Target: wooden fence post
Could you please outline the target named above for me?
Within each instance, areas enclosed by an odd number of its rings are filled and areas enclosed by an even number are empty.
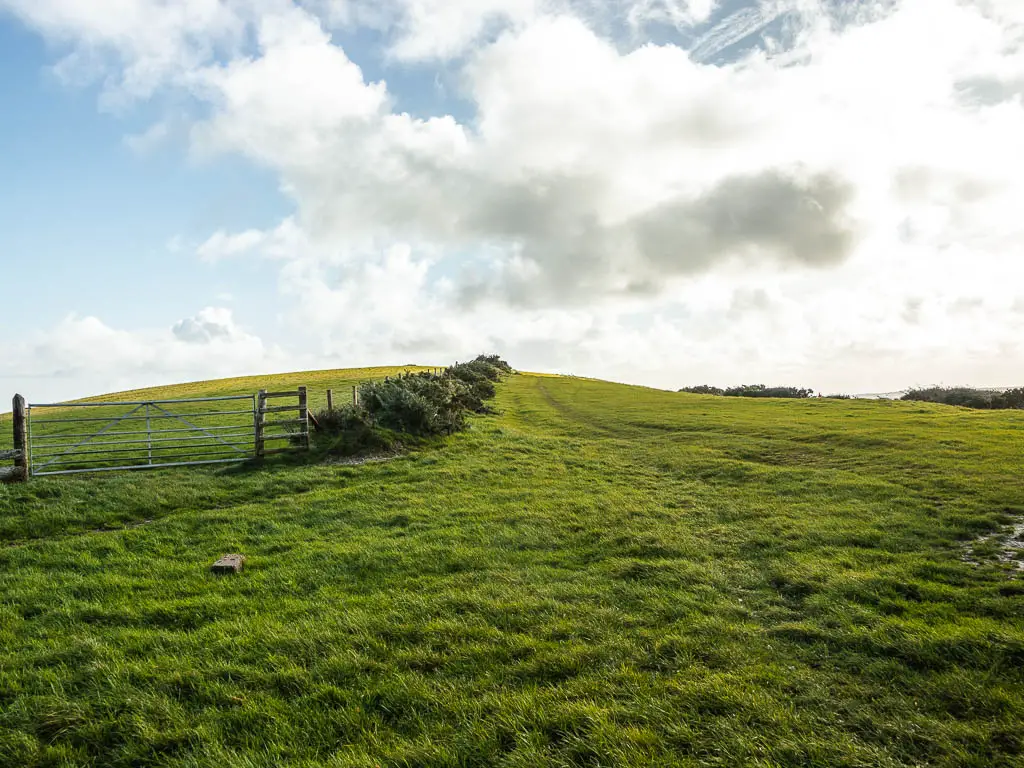
[[[12,480],[26,482],[29,478],[28,455],[28,445],[26,423],[26,402],[23,396],[16,394],[13,399],[13,427],[14,449],[19,452],[15,457],[14,462],[15,471]]]
[[[299,409],[299,418],[301,422],[301,431],[303,435],[303,447],[308,450],[310,447],[308,410],[307,389],[305,386],[298,387]]]
[[[331,389],[327,389],[326,392],[327,404],[327,408],[328,412],[333,412],[333,393]]]
[[[353,385],[352,390],[352,399],[353,407],[358,407],[357,391],[357,387]]]
[[[262,458],[265,452],[264,435],[265,412],[267,399],[267,390],[261,388],[257,395],[257,406],[255,418],[255,454],[257,458]]]

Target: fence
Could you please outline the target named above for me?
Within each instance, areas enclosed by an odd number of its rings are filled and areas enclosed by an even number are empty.
[[[307,400],[307,391],[305,387],[299,387],[296,391],[280,392],[269,392],[261,389],[256,397],[257,404],[255,426],[255,451],[257,458],[290,450],[286,447],[267,450],[266,443],[287,440],[290,444],[309,449],[309,414]],[[268,401],[283,398],[298,398],[298,405],[268,406]],[[297,412],[297,419],[279,419],[269,422],[265,419],[268,414]]]
[[[9,450],[0,450],[0,461],[14,461],[13,467],[0,467],[0,482],[12,482],[28,480],[27,434],[26,425],[26,404],[24,398],[19,395],[14,395],[12,412],[13,422],[14,448]]]
[[[14,468],[0,468],[0,481],[24,481],[30,477],[235,463],[299,447],[309,449],[309,426],[305,386],[294,391],[221,397],[111,402],[28,404],[18,395],[14,401],[14,449],[0,452],[0,460],[14,460]],[[296,419],[267,421],[267,414],[297,412]],[[267,406],[268,399],[297,398],[295,405]],[[267,451],[265,443],[288,440],[289,446]]]

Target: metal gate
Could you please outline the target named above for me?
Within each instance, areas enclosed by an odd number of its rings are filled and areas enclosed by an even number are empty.
[[[30,476],[40,476],[229,463],[249,460],[256,454],[259,417],[255,395],[241,396],[124,402],[28,404],[27,411]]]

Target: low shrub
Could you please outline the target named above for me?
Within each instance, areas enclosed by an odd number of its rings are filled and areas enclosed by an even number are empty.
[[[461,382],[465,388],[459,395],[459,402],[466,410],[476,413],[485,413],[489,411],[486,401],[494,397],[496,393],[496,384],[506,372],[507,364],[501,368],[479,358],[469,363],[458,363],[446,369],[443,375],[448,378]]]
[[[708,385],[701,385],[681,388],[678,392],[697,394],[736,397],[791,398],[808,398],[813,394],[813,390],[793,387],[768,387],[762,384],[756,385],[745,385],[724,389]]]
[[[368,382],[359,388],[359,402],[376,425],[402,432],[422,436],[458,431],[464,427],[467,396],[467,386],[460,381],[443,375],[422,373],[406,375],[385,381]]]
[[[1015,409],[1024,408],[1024,388],[1014,388],[1003,392],[965,387],[936,387],[912,389],[902,396],[900,400],[934,403],[979,409]]]
[[[381,381],[368,382],[359,386],[358,406],[346,406],[333,412],[315,413],[318,432],[331,442],[331,450],[350,455],[354,453],[385,449],[393,445],[396,437],[404,434],[422,438],[455,432],[466,428],[468,413],[485,413],[489,411],[487,401],[495,396],[497,383],[513,369],[499,357],[482,355],[469,363],[457,363],[438,374],[424,372],[408,373]]]
[[[728,397],[787,398],[808,398],[813,394],[813,390],[808,388],[784,387],[768,387],[762,384],[756,385],[745,385],[726,389],[723,394]]]
[[[697,385],[699,386],[685,387],[679,390],[679,392],[683,393],[722,396],[726,392],[720,388],[708,385]]]
[[[349,404],[333,410],[322,409],[314,414],[318,439],[326,441],[326,448],[329,453],[347,456],[392,451],[395,447],[395,441],[382,431],[374,428],[367,413],[362,409]]]
[[[480,355],[472,362],[485,363],[505,374],[511,374],[513,371],[512,367],[498,355]]]

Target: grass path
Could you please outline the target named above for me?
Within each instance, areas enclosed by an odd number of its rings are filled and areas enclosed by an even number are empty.
[[[920,404],[848,401],[763,401],[687,396],[583,380],[522,375],[500,388],[498,416],[478,419],[471,431],[396,461],[348,467],[320,464],[72,478],[0,487],[0,614],[0,765],[51,766],[1021,766],[1024,713],[1024,585],[993,560],[977,566],[962,561],[963,543],[1013,522],[1024,510],[1019,454],[1024,420],[1014,412],[980,413]],[[246,552],[250,567],[238,578],[214,578],[205,570],[217,555]]]

